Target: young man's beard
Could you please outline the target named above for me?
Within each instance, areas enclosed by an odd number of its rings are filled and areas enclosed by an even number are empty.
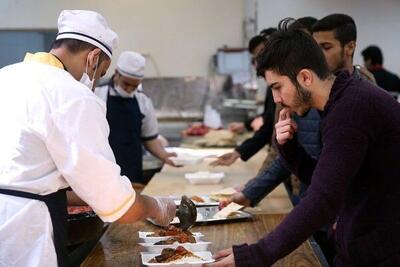
[[[338,72],[339,71],[343,70],[345,68],[344,47],[341,48],[340,56],[340,60],[338,62],[337,66],[334,66],[336,67],[332,70],[332,74],[333,72],[334,74]]]
[[[294,98],[293,108],[299,116],[305,116],[311,108],[311,92],[309,91],[305,88],[300,85],[296,85],[296,89],[297,93],[295,100]]]

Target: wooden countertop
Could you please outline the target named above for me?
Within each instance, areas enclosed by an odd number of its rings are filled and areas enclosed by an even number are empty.
[[[137,222],[139,223],[125,225],[117,224],[111,225],[99,243],[87,258],[81,266],[86,267],[90,266],[97,267],[111,267],[142,266],[141,261],[140,252],[143,250],[139,244],[138,231],[152,231],[157,227],[145,222]],[[229,247],[235,244],[250,243],[257,242],[261,237],[270,232],[281,222],[285,215],[281,214],[259,214],[254,217],[253,221],[239,222],[227,224],[217,224],[202,226],[195,226],[190,230],[194,232],[200,232],[205,235],[204,240],[213,242],[209,248],[213,252]],[[312,267],[321,266],[309,243],[310,242],[306,242],[293,252],[273,265],[275,267],[304,267],[302,266]]]
[[[219,190],[228,187],[233,187],[243,185],[250,179],[255,177],[262,163],[266,156],[266,151],[262,150],[246,162],[238,160],[232,165],[228,167],[219,166],[210,168],[209,163],[214,159],[210,158],[205,159],[201,164],[179,168],[174,168],[170,166],[164,166],[161,172],[156,174],[143,191],[144,194],[155,196],[165,196],[174,195],[181,196],[183,193],[189,196],[194,195],[206,195],[213,191]],[[257,213],[279,213],[283,214],[287,213],[292,209],[292,205],[288,197],[286,190],[282,183],[262,201],[257,207],[245,210]],[[206,171],[225,172],[225,177],[221,183],[216,185],[190,185],[184,177],[184,173],[198,171]],[[232,149],[196,149],[199,151],[204,151],[204,154],[217,155],[232,151]]]
[[[255,176],[267,153],[263,150],[247,162],[238,161],[230,167],[218,167],[214,168],[207,166],[211,159],[206,159],[202,164],[180,168],[164,167],[161,172],[156,174],[144,190],[142,194],[167,196],[172,195],[204,195],[216,190],[231,186],[241,185]],[[214,253],[221,249],[227,248],[235,244],[248,243],[254,243],[271,231],[278,225],[292,208],[286,191],[281,184],[256,207],[248,210],[254,214],[254,220],[231,223],[196,226],[190,229],[194,232],[203,232],[205,240],[213,242],[209,249]],[[144,231],[156,229],[156,227],[147,222],[138,222],[133,224],[125,225],[116,223],[112,224],[103,236],[98,244],[81,266],[87,267],[92,266],[141,266],[140,250],[142,251],[138,238],[138,231]],[[273,266],[321,266],[320,262],[307,241],[292,253],[279,261]],[[225,171],[225,177],[223,182],[217,185],[190,185],[183,177],[184,172],[205,171]],[[219,154],[232,150],[230,149],[204,149],[204,153]]]

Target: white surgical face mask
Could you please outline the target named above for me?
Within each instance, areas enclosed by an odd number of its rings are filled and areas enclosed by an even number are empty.
[[[116,84],[115,86],[114,84],[114,88],[121,97],[126,98],[133,98],[134,96],[135,91],[133,91],[130,93],[126,92],[122,87]]]
[[[93,90],[94,83],[94,79],[98,66],[99,57],[98,56],[96,63],[96,69],[95,67],[94,73],[92,78],[91,80],[88,74],[87,75],[88,64],[88,60],[87,60],[85,72],[83,73],[81,78],[80,81],[82,84],[86,85],[89,89]]]

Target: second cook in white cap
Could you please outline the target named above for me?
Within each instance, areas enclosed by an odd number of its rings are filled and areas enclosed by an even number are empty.
[[[154,155],[165,163],[174,166],[174,165],[169,157],[177,155],[174,153],[168,153],[161,144],[158,138],[158,124],[154,108],[151,99],[141,90],[141,83],[144,76],[145,64],[145,58],[137,52],[129,51],[125,51],[119,56],[115,73],[108,83],[105,85],[95,88],[95,94],[105,101],[107,106],[107,119],[110,126],[110,131],[109,140],[118,164],[121,166],[121,173],[127,176],[135,186],[141,187],[149,181],[143,175],[142,158],[143,152],[142,145]]]

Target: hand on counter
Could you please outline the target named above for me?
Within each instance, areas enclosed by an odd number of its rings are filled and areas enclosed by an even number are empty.
[[[210,163],[211,166],[229,166],[235,162],[239,157],[240,159],[240,154],[236,151],[232,151],[234,152],[227,153],[217,158],[218,159]]]
[[[143,143],[146,149],[152,153],[153,155],[161,160],[165,163],[174,167],[181,167],[176,165],[171,161],[170,157],[176,157],[177,155],[176,153],[172,152],[167,152],[158,139],[153,139],[146,141]]]
[[[241,192],[237,192],[229,197],[228,199],[221,200],[219,204],[219,208],[221,209],[233,202],[246,207],[250,207],[250,200]]]
[[[285,144],[288,140],[293,138],[295,132],[297,132],[297,127],[298,129],[296,122],[291,118],[289,109],[288,108],[284,108],[280,111],[279,116],[279,121],[275,124],[276,134],[276,138],[279,145],[281,145]]]
[[[163,159],[164,163],[174,167],[182,167],[182,165],[178,165],[174,164],[174,162],[169,158],[172,157],[177,157],[177,154],[174,152],[169,152],[171,153],[167,153],[167,154]]]
[[[217,262],[206,264],[204,264],[203,267],[235,267],[236,265],[235,266],[234,256],[232,248],[227,249],[223,250],[222,250],[216,253],[213,257],[216,261]]]

